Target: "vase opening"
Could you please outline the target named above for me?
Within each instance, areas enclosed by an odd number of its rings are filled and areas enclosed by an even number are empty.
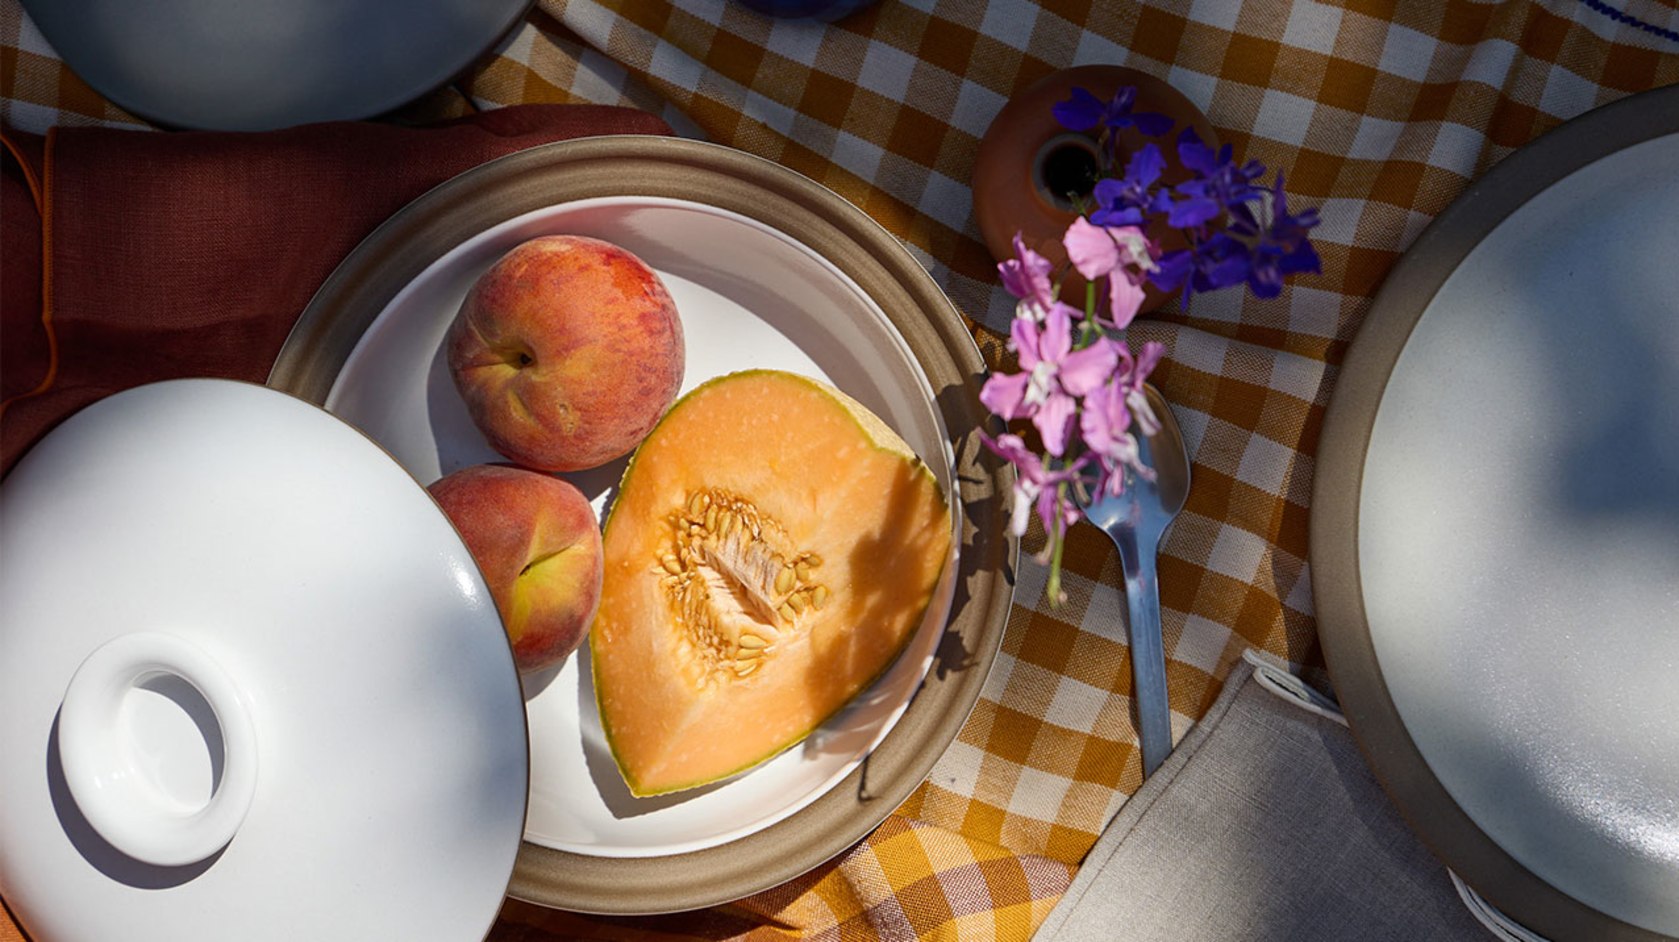
[[[1039,150],[1034,163],[1033,181],[1041,196],[1059,210],[1076,212],[1089,200],[1096,184],[1101,178],[1101,167],[1095,142],[1086,136],[1075,134],[1063,134],[1048,140]]]

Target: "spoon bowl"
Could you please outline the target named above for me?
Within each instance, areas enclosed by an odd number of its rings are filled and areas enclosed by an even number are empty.
[[[1130,618],[1128,626],[1134,683],[1134,694],[1145,778],[1154,772],[1172,749],[1172,741],[1156,565],[1157,548],[1167,529],[1186,504],[1191,481],[1189,452],[1171,408],[1155,387],[1145,385],[1144,392],[1160,426],[1151,436],[1135,426],[1142,464],[1155,472],[1151,478],[1128,471],[1125,490],[1120,495],[1096,494],[1082,508],[1086,518],[1109,535],[1120,552]]]

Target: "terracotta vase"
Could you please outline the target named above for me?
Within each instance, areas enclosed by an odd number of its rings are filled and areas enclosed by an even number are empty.
[[[1070,132],[1057,122],[1051,108],[1069,98],[1074,88],[1084,88],[1104,102],[1126,85],[1137,88],[1133,111],[1162,113],[1174,120],[1174,128],[1159,138],[1147,138],[1134,127],[1123,128],[1118,137],[1118,166],[1122,168],[1131,153],[1153,139],[1168,162],[1162,178],[1166,183],[1178,183],[1191,176],[1177,159],[1176,138],[1183,128],[1191,126],[1207,146],[1218,147],[1217,134],[1201,110],[1183,94],[1159,78],[1134,69],[1110,65],[1086,65],[1067,69],[1046,76],[1011,99],[995,118],[981,141],[972,181],[975,214],[985,243],[993,257],[999,261],[1014,257],[1012,239],[1018,231],[1027,246],[1049,259],[1059,270],[1067,261],[1060,237],[1077,216],[1076,205],[1063,194],[1068,187],[1087,197],[1096,180],[1097,132]],[[1061,289],[1063,300],[1082,310],[1085,297],[1085,279],[1070,269]],[[1148,229],[1149,236],[1167,251],[1184,246],[1182,236],[1158,221]],[[1177,292],[1162,292],[1149,285],[1140,313],[1156,310]]]

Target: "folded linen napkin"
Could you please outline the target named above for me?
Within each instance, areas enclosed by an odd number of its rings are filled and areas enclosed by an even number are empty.
[[[626,108],[579,105],[519,105],[422,128],[358,122],[334,122],[263,133],[155,133],[96,128],[54,128],[46,138],[7,131],[0,232],[5,248],[0,275],[0,474],[60,419],[106,394],[167,377],[206,376],[262,381],[296,317],[339,261],[384,219],[433,186],[488,160],[543,143],[598,134],[671,133],[660,118]]]
[[[1335,712],[1296,696],[1287,700],[1268,690],[1252,662],[1239,663],[1208,713],[1113,820],[1036,936],[1037,942],[1224,942],[1241,939],[1297,942],[1479,940],[1492,938],[1460,897],[1451,874],[1415,837],[1367,768],[1349,731]]]

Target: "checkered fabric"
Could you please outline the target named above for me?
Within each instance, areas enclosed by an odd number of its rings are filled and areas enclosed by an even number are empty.
[[[1162,77],[1195,102],[1238,153],[1286,169],[1291,206],[1319,206],[1322,275],[1302,277],[1269,302],[1233,293],[1198,295],[1188,311],[1175,304],[1132,327],[1132,341],[1163,340],[1170,353],[1154,379],[1173,405],[1195,458],[1189,506],[1166,540],[1159,568],[1174,729],[1180,734],[1209,706],[1240,653],[1253,647],[1310,676],[1320,672],[1307,565],[1307,521],[1314,452],[1337,367],[1388,268],[1434,215],[1504,155],[1564,120],[1628,94],[1679,81],[1679,10],[1672,0],[1341,0],[1145,0],[883,0],[834,24],[768,19],[730,0],[541,0],[518,35],[459,83],[407,108],[397,119],[419,120],[523,101],[631,104],[662,115],[680,132],[751,151],[802,172],[858,204],[907,244],[970,319],[994,367],[1008,362],[1000,337],[1012,310],[975,225],[969,182],[980,138],[1003,103],[1034,80],[1073,64],[1118,63]],[[1044,602],[1045,568],[1025,557],[1001,655],[971,718],[921,789],[868,839],[806,877],[724,908],[678,917],[603,920],[509,903],[491,938],[1025,938],[1040,921],[1111,816],[1140,783],[1118,559],[1101,532],[1076,526],[1066,553],[1068,604],[1055,610]],[[64,69],[13,0],[0,0],[0,118],[25,131],[73,123],[136,124]]]

